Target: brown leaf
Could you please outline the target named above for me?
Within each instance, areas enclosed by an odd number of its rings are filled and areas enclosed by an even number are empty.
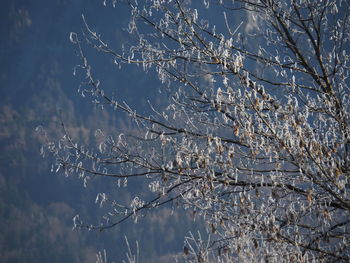
[[[189,253],[189,249],[185,246],[184,245],[183,251],[185,255],[188,255]]]

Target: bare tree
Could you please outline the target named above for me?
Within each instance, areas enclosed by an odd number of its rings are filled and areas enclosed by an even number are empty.
[[[86,81],[81,88],[81,92],[90,93],[96,104],[103,106],[109,105],[116,110],[125,112],[137,125],[137,132],[109,136],[100,131],[102,142],[96,151],[88,150],[74,141],[65,129],[65,136],[57,143],[48,143],[46,148],[56,156],[56,166],[68,174],[78,174],[85,179],[95,176],[113,177],[120,180],[146,180],[154,199],[144,200],[138,195],[128,203],[121,204],[102,193],[98,197],[99,202],[111,204],[109,216],[105,223],[91,228],[103,229],[113,227],[130,218],[136,219],[147,211],[169,203],[177,203],[202,216],[207,223],[208,237],[190,236],[185,239],[184,255],[189,262],[350,262],[350,228],[349,89],[350,9],[348,0],[269,0],[203,1],[204,6],[193,7],[191,1],[165,0],[132,1],[121,3],[130,6],[131,18],[128,29],[134,40],[124,50],[115,50],[96,32],[91,29],[83,17],[85,28],[82,37],[75,33],[69,35],[82,62],[78,67],[86,72]],[[149,115],[141,115],[102,88],[103,83],[96,79],[84,51],[89,46],[112,57],[116,65],[130,64],[141,65],[147,73],[150,68],[155,68],[163,87],[170,93],[168,106]],[[207,21],[206,15],[216,13],[216,21]],[[84,225],[77,218],[76,225]]]

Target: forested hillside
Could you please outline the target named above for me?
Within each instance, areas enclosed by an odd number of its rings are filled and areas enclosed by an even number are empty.
[[[96,252],[106,249],[109,262],[114,261],[119,262],[126,257],[125,235],[133,249],[137,239],[145,262],[172,262],[171,256],[182,251],[184,234],[191,229],[192,216],[184,213],[171,214],[170,207],[150,214],[138,224],[134,224],[130,221],[118,227],[104,232],[81,230],[72,230],[73,224],[72,218],[77,214],[87,222],[96,223],[104,212],[94,201],[99,191],[110,191],[116,187],[111,181],[97,181],[92,185],[84,188],[81,180],[55,173],[51,168],[52,159],[40,156],[42,138],[36,130],[45,128],[50,135],[58,136],[62,134],[61,118],[73,136],[92,146],[96,145],[95,129],[102,128],[112,133],[120,127],[127,127],[129,124],[122,115],[96,109],[91,102],[77,95],[80,81],[73,76],[73,68],[78,61],[69,40],[69,32],[79,31],[82,26],[81,14],[94,23],[99,30],[113,36],[114,45],[119,45],[129,37],[121,28],[128,24],[128,15],[122,10],[105,9],[101,1],[72,1],[66,0],[44,1],[40,0],[24,1],[17,0],[3,3],[0,12],[2,19],[1,27],[0,58],[1,67],[0,76],[1,83],[0,112],[0,255],[2,262],[96,262]],[[140,111],[145,111],[150,98],[157,103],[157,84],[151,74],[146,78],[139,78],[137,69],[129,68],[119,71],[107,64],[103,64],[96,58],[96,67],[106,86]],[[125,190],[119,190],[120,198],[126,198],[130,193]],[[135,190],[148,186],[135,184]]]

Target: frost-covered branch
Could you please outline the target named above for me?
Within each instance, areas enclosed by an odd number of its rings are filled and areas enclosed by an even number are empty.
[[[204,1],[207,7],[218,15],[218,21],[206,21],[206,7],[195,8],[180,0],[150,1],[143,2],[129,1],[131,18],[128,30],[133,37],[127,48],[119,50],[112,47],[89,27],[88,19],[83,19],[85,27],[83,35],[71,34],[71,39],[82,62],[77,68],[84,70],[86,79],[80,89],[84,94],[90,94],[97,104],[110,106],[114,109],[125,113],[136,123],[137,131],[134,135],[127,131],[114,136],[100,135],[100,146],[98,150],[89,150],[77,144],[66,131],[58,145],[47,144],[48,150],[54,154],[57,166],[64,169],[67,174],[77,173],[84,178],[91,176],[105,176],[126,180],[144,180],[148,182],[151,196],[148,202],[136,196],[129,204],[118,204],[113,200],[108,200],[111,207],[107,222],[95,228],[104,229],[116,225],[130,217],[137,217],[166,203],[179,202],[185,207],[203,215],[211,232],[210,239],[197,238],[193,235],[187,239],[183,255],[191,262],[306,262],[348,262],[350,258],[350,172],[349,86],[350,8],[348,2],[340,0],[318,1],[290,0]],[[151,68],[155,69],[162,84],[171,94],[165,109],[155,109],[152,115],[142,115],[109,94],[108,87],[94,77],[93,69],[83,50],[90,47],[108,54],[117,65],[129,64],[142,65],[146,73]]]

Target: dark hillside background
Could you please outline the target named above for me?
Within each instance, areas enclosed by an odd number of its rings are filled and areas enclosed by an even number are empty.
[[[94,202],[97,193],[103,191],[113,191],[113,183],[107,180],[96,180],[85,189],[81,181],[73,177],[66,178],[63,174],[51,172],[51,160],[40,156],[40,143],[34,130],[39,124],[49,131],[51,135],[58,137],[61,133],[58,118],[60,109],[66,124],[80,140],[90,143],[96,128],[103,128],[110,132],[125,124],[124,117],[112,112],[95,109],[89,100],[81,97],[77,91],[81,78],[73,77],[73,68],[78,62],[69,39],[70,31],[80,32],[83,25],[81,18],[82,13],[88,22],[112,44],[118,47],[124,42],[128,41],[128,34],[121,29],[128,24],[128,12],[122,5],[114,9],[110,6],[104,7],[101,0],[27,0],[3,1],[0,11],[1,22],[0,31],[0,191],[0,254],[1,262],[96,262],[96,253],[106,248],[108,261],[122,262],[127,251],[124,237],[127,236],[133,249],[139,240],[141,262],[173,262],[172,255],[181,254],[184,235],[192,228],[191,216],[181,211],[171,216],[170,209],[165,208],[148,216],[137,224],[129,221],[121,226],[105,232],[78,230],[72,230],[73,224],[72,219],[78,212],[86,222],[96,223],[102,212]],[[154,74],[143,74],[140,69],[125,66],[122,70],[117,70],[108,59],[95,53],[92,57],[95,72],[98,78],[102,80],[105,89],[116,94],[139,111],[146,111],[147,99],[152,98],[155,103],[163,103],[157,97],[159,85]],[[126,190],[115,194],[125,195],[130,194]],[[134,185],[137,189],[148,188],[143,185]]]

